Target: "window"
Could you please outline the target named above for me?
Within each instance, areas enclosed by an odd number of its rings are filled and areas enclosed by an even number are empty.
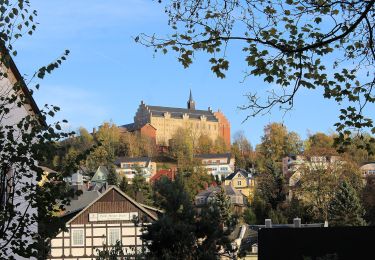
[[[238,181],[237,182],[238,187],[239,186],[243,185],[242,184],[240,180]]]
[[[108,245],[115,245],[117,241],[120,241],[121,243],[120,238],[120,228],[108,228]]]
[[[82,229],[73,229],[72,232],[72,246],[83,246],[84,244],[84,230]]]

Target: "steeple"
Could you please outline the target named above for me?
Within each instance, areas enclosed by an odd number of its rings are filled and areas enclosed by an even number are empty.
[[[191,90],[190,88],[190,93],[188,102],[187,103],[187,108],[193,110],[195,110],[195,101],[193,99]]]

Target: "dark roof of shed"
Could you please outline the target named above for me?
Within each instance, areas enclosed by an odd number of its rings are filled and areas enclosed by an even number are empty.
[[[201,116],[205,116],[207,119],[207,121],[219,122],[218,121],[213,112],[209,110],[201,110],[182,108],[165,107],[161,106],[153,106],[147,105],[148,110],[149,109],[153,116],[155,116],[164,117],[164,113],[168,112],[169,113],[170,113],[172,118],[182,118],[183,114],[188,114],[190,119],[191,118],[200,119]]]

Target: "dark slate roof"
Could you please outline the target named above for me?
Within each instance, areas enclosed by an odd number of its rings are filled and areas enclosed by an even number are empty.
[[[208,122],[209,121],[218,122],[218,120],[215,116],[213,112],[208,110],[201,110],[182,108],[165,107],[159,106],[153,106],[147,105],[148,110],[149,109],[153,116],[160,117],[164,117],[164,113],[166,113],[166,112],[170,113],[172,118],[182,118],[183,114],[188,114],[190,119],[191,118],[200,119],[201,115],[206,117]]]
[[[83,192],[78,198],[74,199],[71,200],[70,205],[65,206],[65,210],[64,215],[67,215],[75,212],[80,210],[84,208],[93,201],[101,195],[101,194],[99,191],[95,190],[93,191],[83,191]]]
[[[212,159],[227,158],[227,163],[230,163],[231,155],[231,153],[223,153],[221,154],[203,154],[195,155],[195,158],[202,159]]]
[[[251,178],[253,177],[251,173],[248,172],[243,169],[238,169],[236,170],[232,173],[226,177],[226,180],[232,180],[234,176],[235,177],[238,173],[240,173],[246,178]]]
[[[148,163],[145,165],[148,166],[148,164],[151,160],[151,158],[147,157],[120,157],[118,158],[117,158],[114,164],[116,165],[120,165],[122,163],[140,162],[144,162]]]
[[[121,125],[120,128],[124,128],[128,131],[131,132],[137,130],[137,129],[134,123],[130,123],[130,124]]]
[[[210,197],[215,196],[216,193],[220,192],[221,188],[221,186],[218,186],[214,187],[210,187],[203,191],[199,192],[196,196],[201,197]],[[238,196],[242,196],[242,193],[231,186],[229,185],[227,185],[223,187],[226,195],[229,196],[237,195]]]

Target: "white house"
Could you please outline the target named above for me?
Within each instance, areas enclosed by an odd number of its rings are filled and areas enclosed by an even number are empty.
[[[201,161],[202,166],[207,169],[207,173],[222,181],[235,170],[235,160],[231,155],[230,153],[225,153],[223,154],[204,154],[196,155],[195,158]]]
[[[156,163],[152,162],[151,158],[147,157],[120,157],[115,161],[115,165],[117,166],[116,172],[121,176],[125,176],[128,180],[130,184],[131,183],[133,178],[134,178],[135,174],[141,174],[145,177],[147,182],[148,182],[153,175],[156,174]]]
[[[10,127],[15,130],[13,137],[17,142],[21,142],[23,134],[28,132],[21,129],[16,125],[28,116],[35,119],[37,118],[40,123],[44,125],[45,123],[42,118],[41,113],[14,62],[4,45],[0,44],[0,55],[2,58],[0,66],[0,132],[6,136],[9,131],[5,128]],[[13,178],[20,170],[24,171],[25,167],[11,159],[14,155],[7,153],[8,149],[3,149],[8,145],[14,145],[6,141],[0,144],[0,160],[1,164],[0,171],[0,211],[7,211],[6,204],[7,201],[16,205],[15,210],[23,215],[28,214],[32,216],[37,214],[36,208],[31,205],[29,201],[26,201],[27,192],[22,192],[13,196],[14,192],[22,189],[22,187],[37,185],[35,175],[30,171],[30,176],[21,175],[21,179],[17,179]],[[17,248],[17,244],[7,242],[10,240],[14,241],[14,234],[16,231],[5,228],[0,237],[0,259],[8,259],[12,257],[19,259],[23,259],[12,247]],[[21,234],[33,233],[37,232],[38,225],[35,221],[31,224],[26,224],[25,228]],[[20,238],[27,246],[34,242],[29,235]],[[21,222],[18,217],[14,217],[9,226],[16,225],[20,226]],[[8,97],[15,97],[14,102],[9,102]],[[5,56],[7,60],[5,64],[3,60]],[[27,154],[23,154],[20,156],[27,156]]]

